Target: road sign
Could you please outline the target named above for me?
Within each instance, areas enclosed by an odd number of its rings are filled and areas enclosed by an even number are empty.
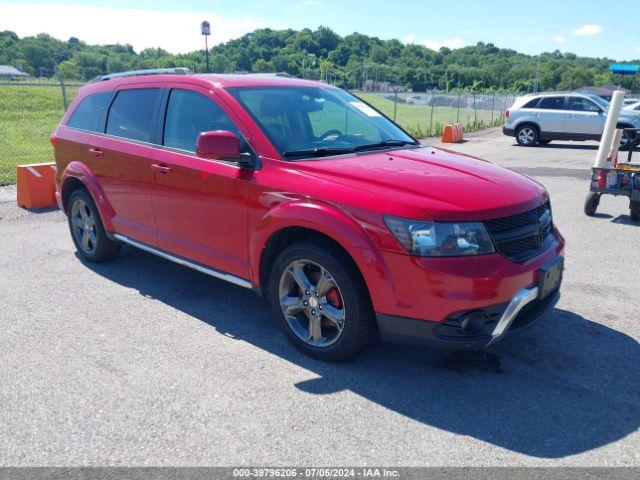
[[[210,23],[206,20],[201,23],[201,34],[206,36],[210,35],[211,32]]]

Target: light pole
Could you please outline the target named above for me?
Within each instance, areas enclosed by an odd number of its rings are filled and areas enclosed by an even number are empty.
[[[201,22],[201,33],[205,38],[205,44],[206,66],[206,73],[210,73],[209,55],[208,46],[208,35],[209,37],[211,31],[210,24],[207,20]]]

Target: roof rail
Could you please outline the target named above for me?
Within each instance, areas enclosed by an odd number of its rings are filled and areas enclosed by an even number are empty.
[[[105,81],[113,79],[137,76],[157,75],[168,74],[178,74],[182,75],[191,74],[191,69],[179,67],[177,68],[163,68],[153,69],[135,70],[101,75],[94,77],[91,82],[96,82]]]

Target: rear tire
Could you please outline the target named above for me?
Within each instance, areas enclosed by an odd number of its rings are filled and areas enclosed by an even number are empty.
[[[534,146],[538,142],[539,138],[539,134],[537,128],[530,124],[526,124],[517,128],[515,135],[517,141],[519,145],[524,146]]]
[[[597,208],[599,205],[600,198],[600,194],[593,192],[589,192],[587,195],[584,206],[584,211],[587,216],[591,216],[595,215]]]
[[[102,262],[110,260],[116,257],[120,251],[122,243],[111,240],[106,234],[97,208],[90,194],[84,189],[77,189],[71,193],[66,208],[71,235],[80,257],[89,262]]]
[[[375,334],[375,324],[373,311],[366,286],[352,259],[330,242],[321,240],[312,240],[291,245],[282,251],[275,261],[270,276],[267,294],[274,314],[285,333],[294,346],[309,356],[326,361],[340,361],[351,357],[365,346]]]
[[[630,201],[630,213],[631,219],[635,222],[640,222],[640,202],[638,201]]]

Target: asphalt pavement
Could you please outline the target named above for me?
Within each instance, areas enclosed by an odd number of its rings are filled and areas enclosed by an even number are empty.
[[[582,210],[596,143],[553,143],[545,147],[523,148],[494,129],[468,137],[467,143],[446,147],[480,156],[544,182],[551,195],[555,220],[567,241],[565,278],[560,302],[548,319],[485,352],[448,353],[376,343],[350,363],[334,365],[311,360],[292,348],[273,322],[267,305],[251,292],[128,247],[112,264],[86,265],[76,257],[63,215],[57,210],[30,212],[15,207],[11,187],[0,193],[0,466],[134,465],[139,466],[235,466],[240,465],[355,466],[498,466],[640,466],[640,267],[640,224],[631,223],[626,199],[603,197],[597,218],[586,217]]]

